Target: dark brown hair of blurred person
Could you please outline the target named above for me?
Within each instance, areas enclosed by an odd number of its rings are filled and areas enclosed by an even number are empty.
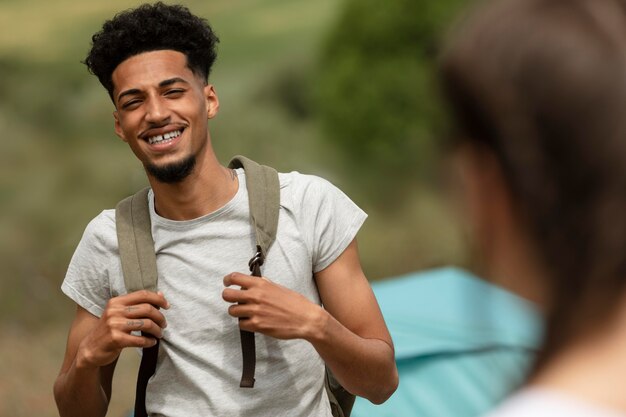
[[[503,205],[491,200],[490,191],[500,195],[508,208],[519,242],[509,246],[524,248],[524,259],[534,264],[524,272],[533,271],[533,276],[515,278],[541,290],[534,293],[546,315],[547,326],[543,349],[536,363],[535,378],[557,361],[567,361],[568,354],[577,357],[576,350],[600,353],[600,344],[626,335],[625,317],[626,269],[626,2],[617,0],[501,0],[482,8],[461,24],[441,59],[441,73],[445,96],[451,108],[456,146],[474,158],[475,166],[495,189],[500,181],[503,189],[483,191],[482,208],[488,212]],[[488,219],[483,211],[482,232],[505,233],[494,229],[500,220],[491,213]],[[499,271],[519,276],[521,272],[501,265]],[[498,250],[492,248],[490,263],[504,262],[493,258]],[[485,244],[502,245],[504,239]]]

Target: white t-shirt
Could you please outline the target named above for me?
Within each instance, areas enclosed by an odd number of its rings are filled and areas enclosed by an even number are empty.
[[[256,333],[256,383],[253,389],[239,387],[242,366],[240,337],[237,319],[227,315],[228,304],[222,299],[223,277],[232,271],[249,274],[248,263],[255,251],[254,232],[250,223],[245,174],[238,169],[239,188],[232,200],[216,211],[200,218],[187,221],[174,221],[160,217],[154,210],[153,193],[149,193],[150,211],[159,278],[158,286],[172,306],[163,312],[168,323],[160,346],[156,372],[148,384],[146,407],[149,415],[170,417],[209,416],[300,416],[305,417],[331,416],[324,384],[324,363],[310,343],[303,340],[279,340]],[[267,256],[261,272],[269,279],[302,294],[315,303],[321,303],[312,274],[328,266],[349,246],[367,215],[338,189],[323,179],[293,172],[279,175],[281,191],[278,235]],[[96,316],[101,316],[107,301],[112,297],[126,293],[118,253],[114,210],[105,210],[88,225],[69,266],[62,289],[75,302]]]
[[[545,389],[532,387],[523,389],[509,398],[493,411],[483,417],[626,417],[626,414],[604,408],[598,405],[588,403],[581,399],[563,393]]]

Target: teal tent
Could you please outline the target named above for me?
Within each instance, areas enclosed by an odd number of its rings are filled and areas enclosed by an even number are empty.
[[[355,405],[351,417],[471,417],[480,415],[494,406],[508,393],[522,383],[535,353],[541,334],[541,321],[534,305],[510,292],[486,282],[465,271],[455,268],[441,268],[417,273],[373,283],[373,288],[394,341],[400,381],[398,389],[385,404],[377,406],[359,397]]]

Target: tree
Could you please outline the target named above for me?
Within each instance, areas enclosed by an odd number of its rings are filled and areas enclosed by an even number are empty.
[[[467,0],[348,0],[343,13],[326,41],[320,62],[317,107],[325,130],[325,136],[335,144],[344,156],[346,166],[362,181],[367,181],[380,192],[387,193],[395,191],[390,185],[390,178],[400,191],[405,181],[427,181],[432,178],[441,132],[443,114],[437,92],[438,88],[435,69],[438,51],[445,27]]]

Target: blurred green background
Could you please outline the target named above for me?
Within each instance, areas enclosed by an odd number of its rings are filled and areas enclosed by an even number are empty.
[[[208,19],[221,39],[217,61],[210,80],[216,87],[221,103],[220,114],[210,125],[216,153],[223,163],[238,152],[283,171],[296,170],[325,177],[341,188],[371,216],[358,236],[363,265],[369,278],[375,280],[436,265],[466,263],[466,248],[460,226],[444,190],[447,176],[442,155],[445,120],[436,94],[435,63],[444,28],[468,0],[213,0],[183,2],[195,13]],[[112,104],[103,88],[81,63],[90,45],[90,37],[108,17],[141,2],[116,0],[81,2],[66,0],[0,0],[0,129],[4,132],[0,152],[0,331],[0,359],[0,416],[57,416],[51,393],[52,384],[62,360],[66,334],[75,307],[59,290],[71,255],[89,219],[147,183],[143,171],[123,142],[113,134]],[[116,375],[110,416],[122,416],[132,402],[136,355],[125,353]]]

